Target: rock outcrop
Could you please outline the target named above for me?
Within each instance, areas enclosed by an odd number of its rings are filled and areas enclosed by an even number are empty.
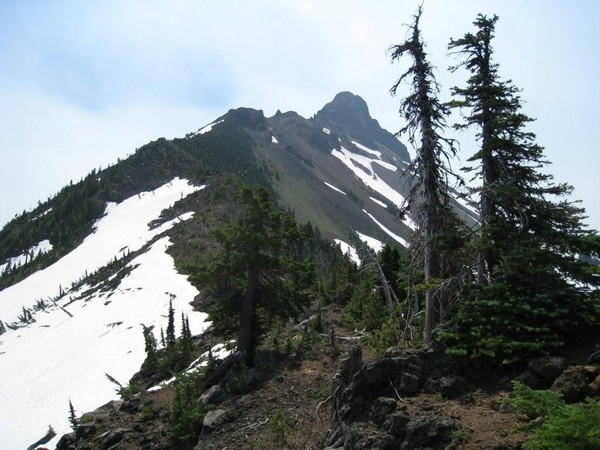
[[[449,418],[442,418],[428,415],[426,411],[418,416],[412,417],[405,411],[401,409],[403,399],[424,392],[438,392],[443,395],[454,396],[464,392],[466,385],[466,379],[460,375],[460,365],[454,359],[435,353],[423,351],[413,352],[389,352],[387,356],[371,364],[362,364],[360,347],[351,349],[348,355],[340,360],[339,370],[333,380],[331,388],[332,410],[332,422],[327,438],[328,449],[377,449],[444,448],[452,441],[453,433],[457,428],[455,421]]]

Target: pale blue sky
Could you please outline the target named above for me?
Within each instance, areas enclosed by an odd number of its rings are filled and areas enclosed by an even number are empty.
[[[372,115],[392,133],[403,126],[397,114],[399,99],[390,97],[387,91],[403,70],[402,64],[391,65],[385,49],[404,40],[405,28],[421,0],[323,1],[104,1],[0,0],[0,227],[16,214],[57,192],[62,186],[133,152],[138,147],[159,137],[180,137],[207,124],[231,108],[244,106],[262,109],[268,117],[280,109],[310,117],[339,91],[348,90],[365,98]],[[596,24],[600,11],[600,2],[593,0],[454,0],[425,0],[422,27],[431,61],[437,66],[442,99],[447,99],[449,87],[464,81],[465,73],[448,74],[446,68],[456,62],[445,54],[448,40],[474,30],[472,23],[478,13],[500,15],[494,44],[501,75],[523,89],[524,112],[537,120],[531,125],[552,164],[548,170],[559,181],[575,185],[574,199],[582,199],[593,228],[600,228],[599,174],[600,164],[600,127],[596,122],[596,110],[600,100],[600,28]],[[461,138],[463,163],[474,151],[476,144],[466,135]]]

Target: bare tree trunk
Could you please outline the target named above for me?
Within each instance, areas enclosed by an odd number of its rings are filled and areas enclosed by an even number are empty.
[[[483,152],[481,160],[482,180],[482,185],[480,203],[480,218],[481,222],[480,227],[488,225],[491,217],[495,214],[492,196],[490,190],[496,181],[497,177],[491,143],[492,139],[491,125],[494,119],[490,106],[485,100],[481,106],[482,132],[481,130]],[[477,282],[479,285],[490,284],[492,276],[492,271],[496,261],[494,255],[486,249],[480,253],[477,274]],[[490,85],[490,52],[489,41],[484,43],[483,56],[483,61],[480,74],[484,85]],[[480,230],[480,242],[484,237]]]
[[[439,201],[438,195],[439,187],[436,179],[435,134],[430,116],[431,106],[429,98],[423,94],[420,98],[422,114],[420,123],[422,140],[420,152],[424,168],[422,175],[423,179],[421,193],[420,205],[421,225],[424,237],[424,280],[427,285],[434,279],[439,277],[439,256],[435,249],[432,240],[439,231],[438,227]],[[423,342],[426,346],[431,343],[433,331],[439,322],[440,316],[440,301],[438,292],[428,287],[425,296],[425,321]],[[426,76],[420,60],[415,62],[418,69],[418,81],[420,86],[424,86],[426,82]]]
[[[255,302],[256,295],[258,288],[259,275],[257,270],[254,269],[249,271],[247,281],[246,289],[241,299],[240,312],[240,323],[237,347],[238,350],[244,353],[246,359],[251,357],[253,345],[252,339],[254,326]]]
[[[392,311],[394,302],[399,305],[399,301],[393,290],[392,290],[388,281],[379,262],[373,252],[370,248],[366,247],[366,251],[368,256],[376,270],[378,276],[382,285],[382,286],[386,300],[388,311],[390,314]]]

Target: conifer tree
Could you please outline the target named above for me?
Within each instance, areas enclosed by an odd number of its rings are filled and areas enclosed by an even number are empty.
[[[148,327],[142,324],[146,355],[146,360],[145,364],[147,364],[150,371],[152,371],[156,369],[158,365],[157,342],[152,330],[153,326]]]
[[[191,356],[193,348],[193,344],[191,332],[189,326],[189,321],[186,315],[182,312],[181,319],[182,323],[180,343],[181,358],[184,364],[188,364],[191,360]]]
[[[166,343],[167,349],[172,349],[176,344],[174,311],[172,303],[172,297],[169,302],[168,317],[168,321],[166,331]]]
[[[401,116],[406,122],[406,126],[400,130],[398,134],[408,133],[409,140],[416,150],[416,154],[408,169],[413,175],[412,186],[401,214],[408,211],[419,227],[411,247],[413,261],[418,261],[423,268],[426,289],[424,339],[424,345],[430,344],[433,332],[443,315],[448,300],[440,284],[441,279],[448,275],[445,270],[445,250],[441,248],[441,238],[447,233],[457,231],[458,221],[450,206],[449,185],[449,177],[454,175],[449,168],[449,158],[455,155],[453,141],[443,136],[448,109],[437,98],[439,87],[433,74],[433,67],[428,61],[419,26],[422,10],[420,6],[407,33],[407,39],[404,43],[390,47],[391,58],[393,62],[406,56],[412,59],[412,64],[390,89],[391,94],[395,95],[400,84],[408,80],[413,91],[401,102],[399,110]]]
[[[77,431],[78,426],[79,424],[79,420],[78,420],[72,403],[70,399],[69,400],[69,422],[71,427],[73,431]]]
[[[303,237],[294,218],[278,209],[269,199],[269,191],[259,186],[252,188],[242,184],[237,195],[245,216],[237,223],[217,230],[213,234],[221,246],[217,261],[210,267],[208,280],[215,305],[211,311],[211,318],[217,330],[226,335],[237,331],[237,347],[245,356],[248,363],[252,359],[258,333],[262,311],[272,320],[276,318],[286,320],[299,314],[308,301],[307,289],[312,282],[314,268],[311,262],[298,257],[297,247],[302,243]],[[236,320],[235,309],[239,314]]]
[[[463,108],[464,121],[458,128],[476,127],[480,148],[469,160],[477,163],[476,172],[481,179],[481,185],[473,190],[480,196],[481,225],[478,242],[479,256],[477,276],[478,287],[462,304],[456,318],[454,332],[447,335],[456,353],[486,356],[507,363],[562,346],[568,334],[579,326],[597,321],[599,306],[594,292],[598,284],[591,266],[579,258],[579,254],[598,254],[598,235],[584,228],[582,221],[584,210],[565,199],[573,191],[570,185],[552,183],[552,176],[539,171],[547,164],[543,156],[543,148],[535,143],[535,135],[524,128],[532,120],[521,111],[520,91],[509,81],[501,81],[493,56],[492,42],[497,18],[479,15],[474,23],[478,32],[450,41],[449,48],[463,59],[457,67],[464,67],[472,74],[464,88],[454,88],[452,106]]]

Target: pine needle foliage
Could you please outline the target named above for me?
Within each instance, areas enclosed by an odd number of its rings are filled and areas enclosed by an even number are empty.
[[[476,284],[465,286],[463,300],[455,317],[453,330],[443,334],[452,353],[479,357],[483,356],[507,364],[535,355],[544,354],[564,345],[571,331],[581,326],[597,324],[598,302],[596,268],[579,258],[579,254],[598,255],[600,240],[596,233],[586,229],[582,222],[584,210],[565,199],[572,193],[572,186],[553,183],[552,176],[541,171],[547,164],[543,155],[543,148],[536,143],[534,134],[525,129],[532,120],[522,112],[519,91],[510,81],[502,81],[493,57],[492,41],[497,18],[479,15],[474,23],[477,31],[450,42],[449,48],[463,59],[455,69],[462,66],[472,74],[464,88],[453,88],[454,101],[451,106],[462,109],[464,120],[457,128],[475,127],[480,148],[469,160],[477,165],[471,169],[481,180],[481,185],[472,191],[480,196],[481,225],[476,245],[478,256]]]
[[[79,420],[78,420],[75,412],[74,407],[70,399],[69,400],[69,422],[71,427],[73,431],[77,430],[79,424]]]
[[[537,419],[532,423],[531,438],[525,443],[524,448],[530,450],[559,449],[593,449],[600,448],[600,429],[598,425],[600,421],[600,401],[589,398],[584,402],[566,405],[559,393],[545,390],[534,390],[518,382],[513,382],[515,396],[504,401],[515,407],[519,413],[525,414],[531,419]]]
[[[314,278],[314,264],[303,255],[302,248],[305,237],[292,216],[282,211],[271,201],[269,192],[264,187],[241,184],[237,197],[244,214],[238,222],[215,230],[213,235],[219,245],[219,255],[206,271],[205,276],[213,303],[210,314],[215,330],[228,340],[237,333],[237,348],[246,355],[247,363],[251,360],[255,348],[267,325],[278,319],[285,321],[297,316],[310,302],[310,288]]]

